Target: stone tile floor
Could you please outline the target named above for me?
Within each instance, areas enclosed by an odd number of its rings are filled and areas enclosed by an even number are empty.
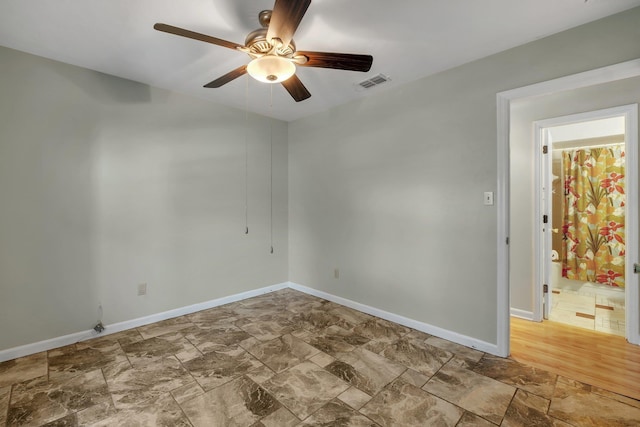
[[[0,364],[0,425],[23,426],[229,426],[276,427],[300,426],[640,426],[640,402],[506,359],[499,358],[299,292],[289,289],[102,337]]]
[[[624,289],[608,287],[604,285],[561,278],[553,284],[552,293],[552,302],[549,320],[583,328],[625,337],[626,329],[625,306],[625,296]]]

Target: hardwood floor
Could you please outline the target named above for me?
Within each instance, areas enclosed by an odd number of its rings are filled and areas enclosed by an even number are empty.
[[[528,321],[517,318],[511,318],[511,358],[518,361],[567,377],[640,400],[640,346],[630,345],[624,338],[603,333],[566,325],[551,321],[546,321],[541,323]]]

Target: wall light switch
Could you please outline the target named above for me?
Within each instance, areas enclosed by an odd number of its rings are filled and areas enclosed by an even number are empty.
[[[489,206],[494,205],[494,193],[492,192],[484,192],[484,205],[485,205]]]

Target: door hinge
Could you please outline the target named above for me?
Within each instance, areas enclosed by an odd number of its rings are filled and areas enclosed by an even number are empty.
[[[506,244],[509,245],[509,237],[506,237]]]
[[[548,215],[543,215],[543,224],[547,224],[548,222]]]
[[[547,284],[543,284],[543,293],[546,294],[548,293],[548,286]]]
[[[542,148],[542,150],[543,154],[547,154],[548,152],[548,145],[544,145]]]

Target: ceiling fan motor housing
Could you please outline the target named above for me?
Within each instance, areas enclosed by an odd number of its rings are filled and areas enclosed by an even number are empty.
[[[268,26],[271,19],[272,10],[262,10],[259,15],[259,21],[262,26],[262,28],[255,30],[248,34],[245,40],[245,45],[250,54],[258,55],[262,55],[266,54],[272,50],[274,46],[267,39]],[[295,53],[296,49],[295,42],[293,40],[286,46],[280,46],[275,50],[279,56],[291,57]]]

